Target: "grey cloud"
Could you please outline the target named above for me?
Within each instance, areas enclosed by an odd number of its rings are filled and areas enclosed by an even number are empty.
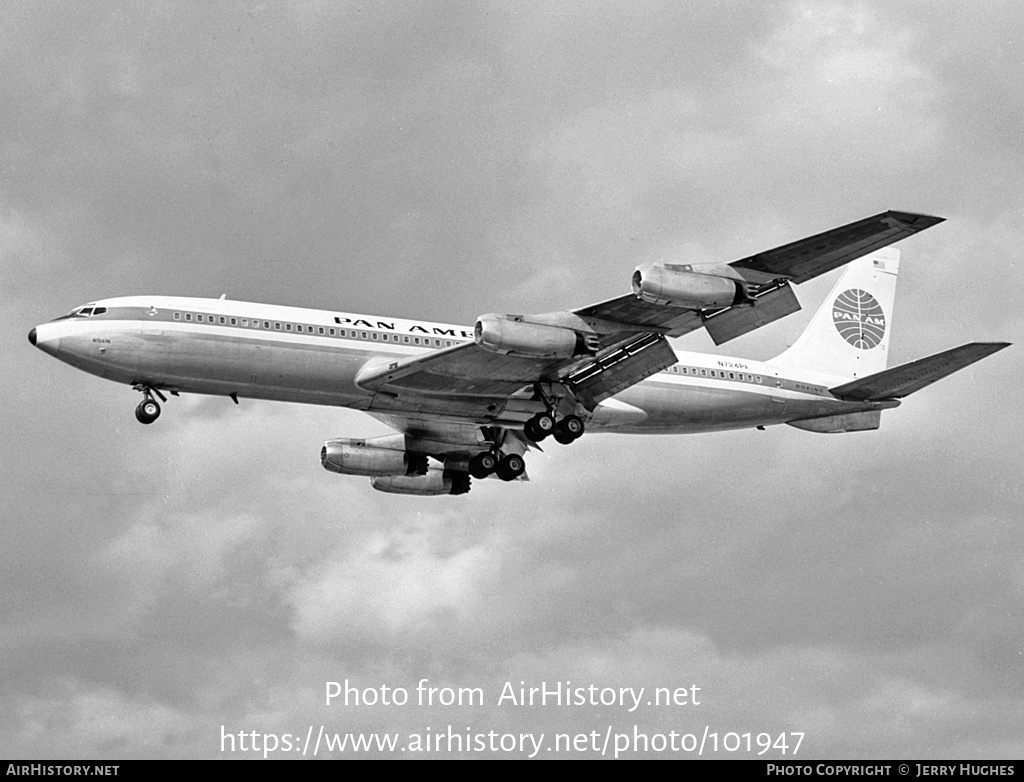
[[[382,432],[381,424],[348,411],[219,399],[174,399],[153,428],[134,424],[134,393],[53,363],[25,342],[27,329],[93,297],[143,292],[213,295],[467,323],[482,311],[548,311],[624,293],[632,265],[660,256],[729,261],[889,207],[935,212],[950,221],[905,243],[891,359],[904,362],[972,339],[1019,339],[1020,145],[1014,134],[1022,69],[1005,36],[1020,20],[1015,7],[963,8],[728,3],[694,10],[660,3],[554,4],[390,4],[382,8],[311,2],[285,5],[4,7],[0,232],[4,425],[2,542],[4,753],[32,757],[217,756],[220,725],[280,731],[319,721],[340,729],[413,730],[462,718],[484,727],[586,731],[624,715],[501,709],[346,712],[321,706],[323,681],[346,678],[414,687],[419,678],[498,691],[505,681],[565,679],[649,686],[696,682],[709,697],[701,712],[643,712],[637,725],[691,729],[695,719],[807,732],[807,757],[1014,757],[1019,745],[1023,578],[1020,567],[1019,352],[1015,347],[911,398],[874,433],[825,437],[788,429],[676,438],[595,437],[530,456],[531,483],[478,482],[467,498],[392,498],[320,469],[316,456],[324,438]],[[800,289],[807,311],[728,346],[737,356],[770,357],[793,340],[833,280]],[[679,340],[682,349],[713,350],[704,335]]]

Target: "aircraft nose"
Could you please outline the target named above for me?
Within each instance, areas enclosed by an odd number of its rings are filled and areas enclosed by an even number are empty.
[[[34,346],[36,345],[37,337],[37,333],[35,328],[32,328],[28,335],[28,339],[30,343]]]

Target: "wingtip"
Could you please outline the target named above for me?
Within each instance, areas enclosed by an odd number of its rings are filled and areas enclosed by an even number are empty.
[[[887,215],[907,225],[907,227],[914,231],[921,231],[945,221],[946,218],[927,214],[907,212],[896,210],[888,210]]]
[[[974,344],[985,347],[990,350],[995,351],[1001,350],[1012,345],[1014,343],[1002,341],[994,341],[990,342],[979,342]]]

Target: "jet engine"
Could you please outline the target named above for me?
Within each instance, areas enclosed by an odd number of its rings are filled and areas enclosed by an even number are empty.
[[[488,314],[477,319],[474,331],[474,338],[477,345],[491,352],[540,358],[569,358],[579,355],[592,355],[596,350],[596,335],[590,339],[574,330],[555,326],[525,322],[521,316]]]
[[[632,276],[632,289],[636,297],[653,304],[698,310],[726,307],[752,301],[751,284],[746,281],[694,271],[692,265],[652,264],[637,267]]]
[[[427,455],[410,453],[404,450],[382,447],[383,443],[374,444],[374,440],[394,441],[392,435],[381,438],[359,439],[341,438],[326,442],[321,450],[321,462],[323,467],[330,471],[344,474],[376,477],[381,476],[417,476],[427,472]]]
[[[375,477],[371,478],[371,485],[374,489],[387,493],[406,494],[422,496],[435,495],[458,495],[468,493],[470,489],[470,478],[468,474],[433,468],[423,475]]]

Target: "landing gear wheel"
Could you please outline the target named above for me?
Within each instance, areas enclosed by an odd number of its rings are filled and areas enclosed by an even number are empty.
[[[509,454],[499,461],[496,469],[496,473],[499,478],[504,481],[509,481],[514,480],[524,473],[525,469],[525,462],[523,458],[517,454]]]
[[[136,408],[135,413],[137,420],[143,424],[151,424],[159,417],[161,410],[160,406],[154,399],[147,397]]]
[[[539,442],[551,434],[555,427],[555,421],[552,415],[548,413],[539,413],[527,421],[524,427],[524,432],[528,438],[534,442]]]
[[[584,433],[585,427],[582,419],[575,415],[569,415],[559,421],[554,430],[554,436],[557,442],[564,444],[568,444],[579,438]]]
[[[484,452],[478,454],[470,459],[469,466],[469,474],[478,479],[483,479],[489,476],[495,471],[498,461],[494,454],[488,452]]]

